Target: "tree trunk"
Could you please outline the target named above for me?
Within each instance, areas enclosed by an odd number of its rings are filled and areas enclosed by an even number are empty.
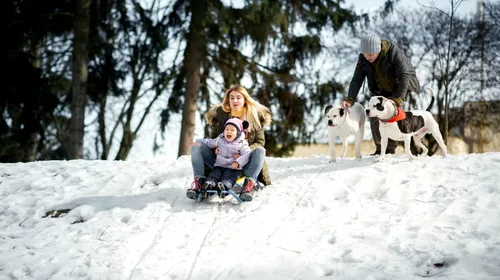
[[[105,113],[107,101],[107,92],[102,92],[104,93],[100,93],[99,100],[98,125],[99,123],[98,129],[99,137],[102,149],[100,158],[102,159],[100,160],[106,160],[108,159],[109,151],[109,147],[107,143]],[[98,153],[98,151],[96,148],[96,153]]]
[[[40,138],[40,133],[37,128],[41,122],[40,115],[38,113],[31,115],[30,121],[26,124],[24,129],[30,134],[25,136],[27,137],[26,142],[21,146],[23,147],[22,158],[20,161],[27,162],[35,161],[36,159],[38,147],[38,140],[36,140]],[[37,76],[39,81],[41,74],[41,59],[42,55],[41,51],[42,41],[38,41],[32,44],[31,49],[31,54],[33,58],[32,65]],[[36,106],[40,106],[40,101],[39,97],[33,108],[30,109],[33,111],[38,111],[38,107],[37,109]]]
[[[68,159],[81,159],[83,155],[84,122],[85,118],[86,95],[88,72],[89,16],[89,9],[91,0],[76,0],[76,17],[74,27],[73,52],[72,59],[72,91],[71,116],[68,139]]]
[[[204,25],[205,11],[205,0],[191,0],[191,5],[192,9],[191,20],[184,57],[184,65],[186,72],[186,83],[182,119],[182,123],[178,156],[187,155],[190,151],[190,146],[193,141],[196,117],[198,107],[197,105],[199,96],[200,82],[200,75],[201,67],[205,51]]]
[[[130,124],[129,124],[125,126],[124,127],[123,135],[119,150],[115,158],[115,160],[126,160],[131,149],[133,145],[134,140],[136,139],[136,135],[131,129]]]
[[[133,84],[128,107],[125,113],[125,120],[122,126],[123,132],[122,141],[121,139],[119,150],[114,160],[126,160],[131,149],[133,145],[133,143],[136,138],[136,134],[131,127],[131,123],[138,98],[140,90],[140,86],[142,82],[137,75],[133,72]]]
[[[98,131],[102,150],[101,157],[100,155],[101,160],[107,160],[108,158],[111,145],[111,141],[108,145],[108,139],[106,135],[106,113],[107,99],[109,92],[109,86],[111,82],[113,70],[113,60],[112,55],[114,50],[115,40],[114,27],[115,21],[111,12],[110,4],[108,1],[108,6],[106,10],[108,11],[108,23],[106,27],[106,43],[104,53],[103,80],[102,81],[106,83],[103,86],[103,92],[100,93],[99,100],[99,107],[98,120],[99,126]],[[110,136],[111,140],[114,135],[114,132]],[[99,152],[96,150],[97,154]]]

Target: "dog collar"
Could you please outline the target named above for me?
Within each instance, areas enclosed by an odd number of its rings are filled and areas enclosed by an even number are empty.
[[[399,107],[397,107],[397,112],[395,116],[389,119],[383,122],[390,123],[396,122],[402,120],[406,118],[406,114],[403,109],[402,109]]]

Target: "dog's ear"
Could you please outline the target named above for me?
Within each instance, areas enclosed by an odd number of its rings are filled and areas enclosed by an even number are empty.
[[[341,117],[345,116],[344,115],[344,108],[340,108],[339,111],[340,118]]]
[[[324,115],[328,115],[327,114],[329,111],[333,106],[334,105],[329,105],[325,108]]]

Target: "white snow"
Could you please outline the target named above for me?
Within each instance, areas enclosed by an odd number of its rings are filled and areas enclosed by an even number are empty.
[[[201,203],[186,199],[185,192],[193,179],[189,156],[172,161],[52,161],[28,163],[0,164],[0,279],[282,279],[420,279],[424,276],[442,279],[500,279],[500,153],[479,154],[426,157],[409,162],[404,155],[397,155],[379,163],[368,157],[358,160],[350,158],[329,164],[327,154],[310,158],[268,158],[273,184],[258,194],[254,201],[238,204],[231,196],[222,201],[216,197]],[[43,217],[48,210],[73,209],[59,218]]]

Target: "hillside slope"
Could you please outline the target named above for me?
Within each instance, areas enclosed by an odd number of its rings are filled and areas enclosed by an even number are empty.
[[[326,156],[312,158],[268,159],[273,185],[261,191],[253,202],[238,204],[230,197],[197,203],[184,197],[192,179],[190,157],[183,157],[173,162],[150,161],[138,162],[98,161],[54,161],[0,165],[0,279],[316,279],[417,279],[439,272],[444,279],[494,279],[500,277],[500,189],[500,152],[454,156],[419,158],[411,162],[399,154],[381,163],[375,163],[372,158],[342,160],[336,163],[329,163]],[[50,210],[65,210],[70,212],[53,219],[57,214]]]

